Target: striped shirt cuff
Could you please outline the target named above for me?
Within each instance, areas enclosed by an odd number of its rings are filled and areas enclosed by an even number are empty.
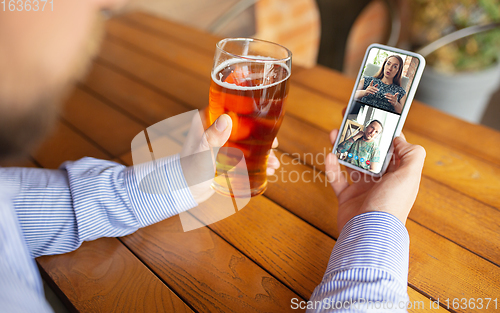
[[[355,268],[368,269],[377,269],[388,273],[395,278],[406,287],[407,282],[409,258],[409,235],[403,223],[391,214],[383,212],[369,212],[354,217],[345,225],[334,247],[325,275],[326,277],[333,273]]]
[[[197,206],[197,204],[192,195],[183,174],[179,154],[150,162],[136,165],[128,169],[125,175],[126,188],[132,205],[136,212],[137,218],[142,227],[153,224]]]

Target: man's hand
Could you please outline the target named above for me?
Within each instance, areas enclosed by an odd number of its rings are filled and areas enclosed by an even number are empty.
[[[351,137],[354,141],[358,140],[358,139],[363,137],[364,135],[364,131],[360,130],[359,130],[355,135]]]
[[[339,233],[349,220],[355,216],[368,212],[375,211],[387,212],[394,215],[404,224],[416,198],[418,190],[426,152],[423,147],[407,143],[403,135],[394,139],[394,153],[386,173],[383,177],[377,178],[348,168],[348,173],[356,183],[350,184],[342,172],[337,157],[331,153],[326,157],[326,175],[338,198],[339,206],[337,223]],[[329,136],[333,144],[339,132],[334,129]]]
[[[219,148],[226,143],[230,136],[232,128],[232,121],[229,115],[223,114],[203,133],[202,125],[194,123],[189,132],[187,140],[183,147],[181,154],[181,164],[183,172],[191,192],[196,202],[200,203],[206,200],[212,196],[214,192],[210,186],[212,182],[211,180],[196,184],[191,182],[199,181],[198,177],[214,177],[215,171],[215,165],[214,161]],[[268,159],[267,175],[272,175],[276,169],[280,167],[280,162],[272,150]],[[278,142],[275,137],[272,148],[277,148]]]

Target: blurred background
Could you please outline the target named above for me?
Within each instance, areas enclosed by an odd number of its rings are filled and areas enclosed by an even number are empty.
[[[417,99],[472,123],[480,123],[500,130],[500,0],[276,0],[135,0],[133,6],[138,9],[225,37],[253,37],[280,43],[293,51],[293,64],[311,68],[317,64],[335,69],[355,79],[365,51],[369,44],[376,42],[418,52],[424,46],[432,44],[426,52],[427,67],[416,96]]]

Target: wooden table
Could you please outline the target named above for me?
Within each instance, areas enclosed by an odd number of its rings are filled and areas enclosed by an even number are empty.
[[[84,243],[78,250],[64,255],[40,257],[37,261],[44,276],[73,308],[83,312],[291,312],[291,299],[307,300],[322,277],[339,231],[336,227],[337,200],[331,188],[325,183],[323,158],[310,158],[331,149],[327,133],[341,124],[341,110],[347,104],[354,82],[337,72],[318,66],[310,70],[294,67],[286,117],[278,135],[280,143],[278,155],[282,157],[282,166],[287,173],[296,172],[302,177],[290,176],[271,184],[263,196],[253,198],[246,208],[223,221],[189,232],[183,232],[178,217],[174,217],[122,238],[106,238]],[[404,131],[408,141],[425,146],[427,154],[420,191],[406,226],[411,238],[408,294],[412,302],[423,300],[426,310],[412,308],[411,312],[429,311],[429,299],[451,302],[456,299],[483,299],[483,309],[463,309],[461,302],[456,312],[495,311],[493,300],[485,311],[486,298],[500,298],[500,133],[482,126],[469,124],[416,102],[412,107]],[[25,165],[56,168],[64,161],[89,156],[131,164],[130,144],[133,137],[148,126],[186,111],[206,108],[215,43],[220,38],[139,12],[109,20],[102,50],[86,80],[79,84],[66,105],[55,132]]]

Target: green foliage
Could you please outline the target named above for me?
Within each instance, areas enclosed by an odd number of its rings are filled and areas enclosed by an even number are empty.
[[[379,50],[377,54],[374,59],[374,64],[377,65],[382,65],[384,61],[389,55],[388,53],[382,50]]]
[[[457,30],[476,25],[482,25],[500,21],[500,0],[412,0],[413,17],[412,30],[412,41],[415,47],[422,46]],[[477,71],[492,66],[500,61],[500,28],[464,38],[439,49],[427,57],[428,64],[442,71],[450,72],[467,71]]]

